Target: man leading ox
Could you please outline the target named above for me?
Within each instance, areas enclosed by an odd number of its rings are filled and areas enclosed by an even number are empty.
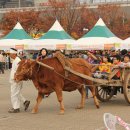
[[[18,57],[17,52],[17,50],[13,48],[11,48],[10,51],[10,58],[14,59],[13,60],[12,67],[10,75],[10,79],[9,81],[11,84],[11,98],[12,108],[10,108],[8,112],[11,113],[19,113],[20,111],[20,101],[22,101],[24,106],[24,107],[25,112],[28,108],[30,103],[31,102],[27,100],[22,96],[21,91],[23,82],[22,81],[18,83],[14,80],[14,76],[17,70],[19,62],[21,61],[20,57]]]

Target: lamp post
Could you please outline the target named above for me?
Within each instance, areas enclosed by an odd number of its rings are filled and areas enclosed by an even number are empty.
[[[123,25],[124,27],[125,20],[124,11],[123,13],[122,20]]]
[[[83,28],[83,30],[84,34],[88,32],[90,30],[87,28]]]

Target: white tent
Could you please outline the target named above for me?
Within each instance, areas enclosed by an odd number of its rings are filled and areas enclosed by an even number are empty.
[[[78,40],[77,41],[75,45],[73,45],[73,48],[77,49],[86,50],[98,50],[109,49],[113,47],[117,47],[118,49],[118,47],[122,42],[122,40],[115,36],[107,27],[101,18],[100,18],[92,29],[85,35],[80,39]]]
[[[7,49],[11,48],[12,47],[18,49],[24,49],[24,44],[28,44],[29,42],[33,40],[32,37],[29,36],[23,28],[19,22],[15,25],[15,26],[11,32],[1,39],[0,40],[0,49],[4,50]]]
[[[124,42],[121,44],[121,49],[130,49],[130,37],[128,38],[122,41]]]
[[[27,48],[33,50],[38,50],[42,48],[46,48],[50,50],[59,49],[66,49],[67,44],[72,44],[74,41],[74,39],[70,36],[67,34],[58,21],[57,19],[55,22],[48,32],[39,39],[37,40],[33,40],[32,43],[27,45]]]

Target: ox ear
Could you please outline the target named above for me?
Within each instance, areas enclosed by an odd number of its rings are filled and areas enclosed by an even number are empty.
[[[26,63],[29,61],[26,59],[25,62]]]
[[[27,59],[27,62],[31,63],[35,60],[30,59]]]

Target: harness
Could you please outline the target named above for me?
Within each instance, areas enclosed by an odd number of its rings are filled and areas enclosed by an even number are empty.
[[[51,70],[56,74],[63,78],[64,79],[74,83],[78,85],[82,86],[86,85],[85,86],[94,86],[92,85],[87,85],[74,81],[68,78],[69,77],[65,75],[65,76],[56,71],[54,68],[48,65],[38,61],[35,62],[38,64],[39,64],[39,66],[37,70],[37,74],[39,72],[40,68],[40,66],[43,66]],[[32,77],[33,73],[33,67],[30,67],[28,70],[21,73],[16,74],[16,76],[18,76],[26,74],[30,77]],[[65,73],[66,71],[67,73],[70,72],[73,74],[78,76],[78,75],[70,71],[70,67],[64,66]],[[27,62],[27,59],[24,64],[23,64],[24,66]],[[80,76],[79,76],[79,77],[83,78]]]
[[[16,73],[16,76],[18,76],[26,74],[30,77],[32,77],[33,73],[33,67],[30,67],[28,70],[20,73]],[[40,63],[39,65],[36,73],[38,73],[40,69]],[[23,66],[27,63],[27,59],[23,65]]]

